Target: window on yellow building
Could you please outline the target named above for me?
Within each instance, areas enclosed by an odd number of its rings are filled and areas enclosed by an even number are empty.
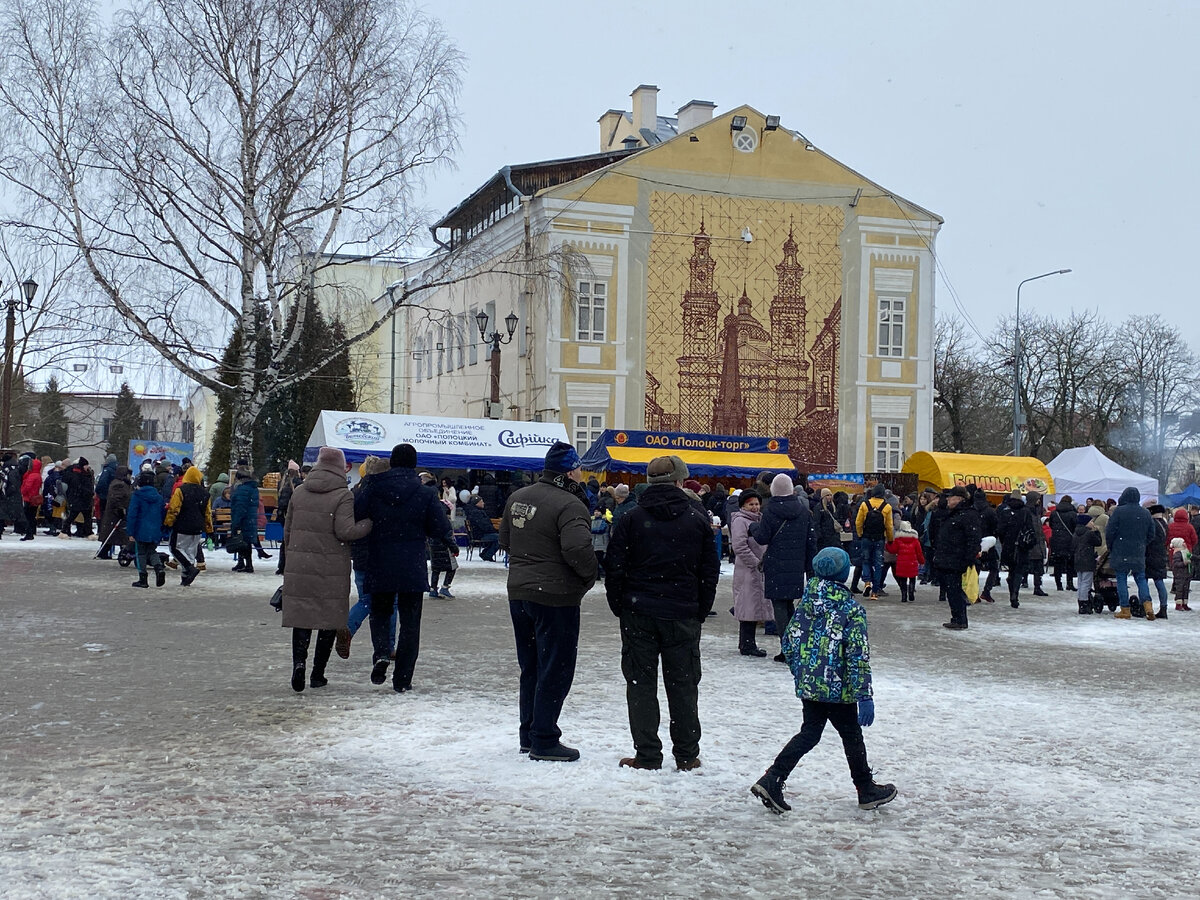
[[[904,340],[906,309],[906,299],[898,296],[881,295],[878,300],[879,310],[878,341],[877,356],[904,357]]]
[[[901,469],[903,462],[903,425],[875,425],[875,467],[878,472],[895,472]]]
[[[595,282],[579,281],[578,285],[577,300],[578,307],[576,340],[582,342],[602,342],[606,340],[607,286],[604,282]]]
[[[578,453],[582,456],[601,435],[604,430],[604,415],[591,413],[575,414],[574,442]]]

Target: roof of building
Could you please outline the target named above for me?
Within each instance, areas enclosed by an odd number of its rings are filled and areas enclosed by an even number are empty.
[[[647,148],[640,148],[613,150],[594,154],[506,166],[434,224],[430,228],[436,242],[445,247],[447,245],[436,236],[440,229],[450,229],[449,247],[453,247],[507,215],[522,196],[531,196],[542,190],[572,181]]]

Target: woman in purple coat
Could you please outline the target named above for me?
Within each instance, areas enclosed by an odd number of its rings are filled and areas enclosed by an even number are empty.
[[[731,544],[735,559],[733,580],[734,614],[739,623],[739,650],[742,656],[765,657],[767,652],[757,646],[755,638],[758,622],[773,620],[773,606],[765,597],[761,561],[766,549],[749,537],[749,529],[761,518],[761,497],[752,489],[747,489],[737,497],[738,509],[733,512],[730,519]]]

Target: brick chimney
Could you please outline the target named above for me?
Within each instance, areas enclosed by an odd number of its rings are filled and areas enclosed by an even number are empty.
[[[680,134],[693,129],[706,122],[711,121],[716,106],[714,102],[692,99],[677,111],[678,121],[677,129]]]
[[[654,85],[641,84],[631,93],[632,103],[633,129],[635,133],[639,133],[641,129],[646,128],[653,132],[657,132],[657,94],[659,89]]]

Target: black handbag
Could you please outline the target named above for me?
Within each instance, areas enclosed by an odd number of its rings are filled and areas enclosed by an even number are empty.
[[[250,548],[249,543],[240,535],[232,535],[227,540],[225,544],[226,551],[232,554],[238,554]]]
[[[283,591],[282,585],[280,585],[273,594],[269,602],[271,607],[278,612],[282,611]]]

